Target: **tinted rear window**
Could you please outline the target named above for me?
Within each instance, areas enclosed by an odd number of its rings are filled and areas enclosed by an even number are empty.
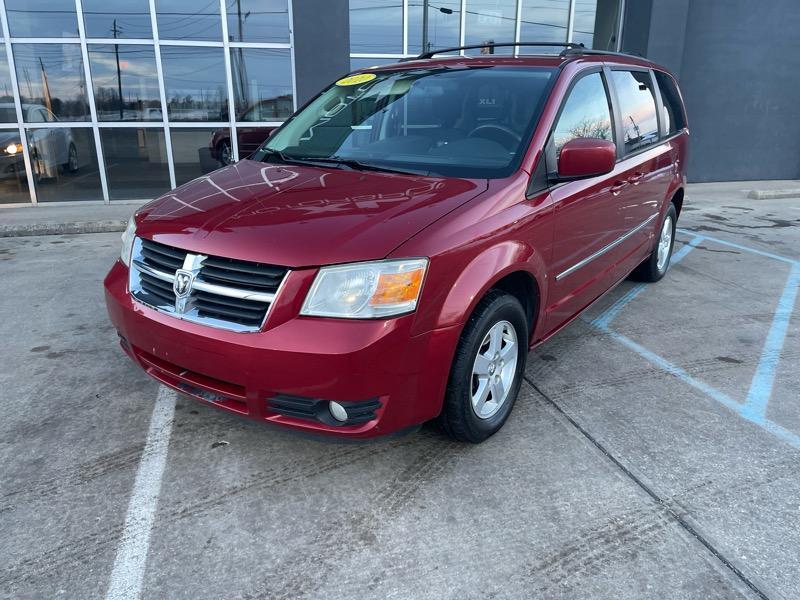
[[[659,136],[656,112],[656,105],[649,72],[641,71],[613,70],[611,73],[620,107],[621,124],[624,134],[623,140],[626,154],[639,150],[657,141]]]
[[[669,75],[655,70],[654,72],[661,96],[661,108],[667,134],[670,135],[675,133],[686,127],[686,120],[679,94],[677,87],[673,79]]]

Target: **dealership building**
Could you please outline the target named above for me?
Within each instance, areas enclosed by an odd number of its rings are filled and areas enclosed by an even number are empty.
[[[267,135],[321,88],[349,70],[390,63],[435,48],[515,41],[580,42],[589,48],[639,53],[670,68],[678,78],[686,101],[692,137],[689,177],[694,181],[800,178],[800,123],[797,98],[800,87],[800,4],[795,0],[755,3],[739,0],[194,0],[0,0],[0,206],[71,202],[108,203],[149,199],[251,153]],[[530,49],[496,48],[496,53],[526,52]],[[487,49],[461,51],[467,55]]]

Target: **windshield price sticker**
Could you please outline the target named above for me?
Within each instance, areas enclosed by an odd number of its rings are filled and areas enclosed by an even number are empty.
[[[362,84],[371,81],[377,77],[374,73],[363,73],[360,74],[349,76],[336,81],[336,86],[352,86]]]

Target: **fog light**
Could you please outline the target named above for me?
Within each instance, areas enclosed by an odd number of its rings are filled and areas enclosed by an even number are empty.
[[[329,403],[329,410],[333,418],[341,422],[345,422],[348,418],[348,414],[344,407],[340,404],[331,400]]]

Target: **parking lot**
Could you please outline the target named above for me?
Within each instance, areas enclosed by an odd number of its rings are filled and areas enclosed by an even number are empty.
[[[406,437],[364,444],[348,444],[310,439],[241,419],[160,388],[126,358],[106,317],[101,282],[119,248],[119,233],[0,239],[0,305],[2,418],[0,440],[0,596],[7,598],[134,598],[140,585],[143,598],[786,598],[800,598],[800,315],[796,298],[800,277],[800,200],[749,200],[734,186],[693,186],[680,219],[674,266],[663,281],[650,287],[624,282],[565,330],[530,355],[521,396],[504,430],[479,447],[452,443],[430,425]]]

